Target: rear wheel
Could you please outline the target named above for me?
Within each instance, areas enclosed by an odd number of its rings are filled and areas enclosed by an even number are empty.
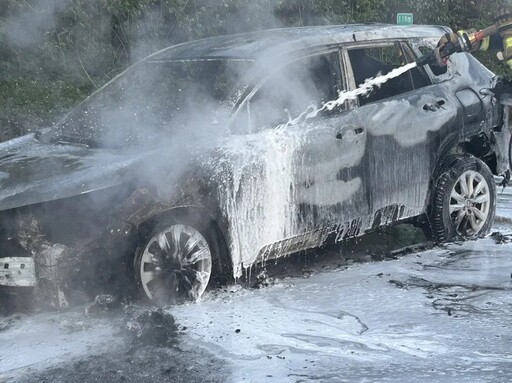
[[[176,220],[163,224],[155,225],[144,238],[141,245],[136,252],[134,266],[135,276],[140,288],[146,297],[155,303],[161,305],[181,303],[199,299],[204,292],[212,276],[214,260],[218,258],[215,252],[214,240],[211,236],[210,230],[194,223]]]
[[[473,156],[459,156],[454,158],[436,181],[432,205],[429,217],[431,238],[439,243],[457,238],[466,239],[481,237],[488,233],[494,219],[495,211],[496,188],[491,171],[485,163]]]

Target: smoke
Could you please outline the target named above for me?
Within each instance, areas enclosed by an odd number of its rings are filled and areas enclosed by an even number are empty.
[[[248,267],[257,260],[258,253],[263,247],[285,238],[313,231],[317,227],[342,220],[340,209],[349,205],[362,182],[357,178],[339,180],[336,173],[346,164],[356,165],[363,153],[349,151],[340,155],[335,139],[315,141],[326,125],[314,118],[343,106],[346,101],[366,94],[390,79],[413,67],[406,67],[384,76],[369,80],[352,92],[343,91],[332,75],[339,70],[337,52],[298,59],[286,53],[288,34],[273,35],[265,34],[226,38],[213,47],[208,40],[164,50],[139,62],[106,85],[73,110],[56,128],[56,141],[88,145],[91,155],[98,149],[142,158],[141,164],[129,175],[138,187],[155,188],[157,196],[148,200],[204,206],[212,211],[219,208],[229,224],[230,247],[235,265],[235,274],[240,275],[242,267]],[[43,42],[44,30],[55,26],[56,16],[69,2],[38,2],[44,11],[42,15],[31,9],[8,20],[8,38],[19,46],[34,47]],[[209,24],[215,32],[235,32],[282,25],[275,15],[277,1],[250,2],[234,11],[228,8],[224,30]],[[136,60],[150,48],[163,44],[162,35],[153,31],[161,11],[153,8],[129,28],[130,60]],[[207,28],[202,24],[214,5],[198,3],[199,7],[181,25],[196,26],[203,36]],[[325,233],[311,235],[303,245],[315,246],[325,239]],[[16,31],[34,17],[36,21],[23,33]],[[123,204],[124,195],[107,203]],[[255,58],[243,58],[247,51],[255,51]],[[277,48],[269,53],[265,45],[274,43]],[[104,213],[114,211],[117,206],[105,206]],[[96,72],[86,64],[84,72]],[[105,176],[101,169],[97,169],[98,176]],[[247,23],[256,16],[257,23]],[[176,34],[184,33],[176,27]],[[177,21],[182,15],[174,15]]]
[[[129,50],[130,59],[132,63],[141,59],[152,53],[170,45],[187,41],[219,35],[227,35],[267,29],[277,28],[285,26],[282,19],[278,17],[278,11],[282,5],[282,1],[276,0],[268,0],[246,1],[231,0],[220,2],[214,2],[206,0],[198,0],[194,1],[183,1],[180,6],[176,5],[172,6],[163,5],[147,6],[139,17],[123,22],[122,31],[123,37],[118,34],[117,38],[130,45]]]
[[[17,6],[7,15],[4,25],[5,35],[8,42],[16,46],[24,48],[37,48],[46,41],[48,33],[55,28],[58,16],[65,8],[71,4],[71,0],[38,0],[36,1],[19,1]]]
[[[62,140],[81,138],[90,145],[128,151],[148,152],[144,167],[132,175],[141,184],[155,188],[158,198],[172,203],[198,187],[192,183],[217,185],[217,197],[195,194],[193,204],[207,206],[217,198],[221,201],[221,210],[228,220],[236,273],[241,274],[240,266],[249,267],[255,260],[259,248],[287,237],[310,231],[322,224],[318,219],[334,222],[339,211],[331,207],[338,204],[334,195],[348,202],[361,185],[361,179],[337,180],[336,173],[342,165],[338,159],[355,166],[363,153],[351,153],[350,159],[338,156],[335,146],[319,157],[311,151],[312,138],[323,125],[314,119],[325,113],[344,107],[345,102],[367,94],[387,81],[411,69],[413,64],[395,70],[386,75],[366,80],[358,89],[351,91],[340,90],[333,76],[339,63],[337,53],[295,59],[282,50],[279,55],[270,54],[257,43],[252,48],[263,53],[253,59],[208,59],[208,53],[215,47],[202,43],[165,50],[142,61],[112,81],[69,115],[59,127]],[[234,37],[218,41],[217,50],[235,48],[241,42]],[[319,207],[320,211],[305,213],[298,208],[300,200]],[[326,237],[322,234],[310,240],[312,245]],[[198,168],[203,168],[203,179],[196,178]],[[332,168],[324,167],[322,163],[333,164]],[[257,92],[246,94],[254,86]],[[314,188],[308,185],[315,179]]]

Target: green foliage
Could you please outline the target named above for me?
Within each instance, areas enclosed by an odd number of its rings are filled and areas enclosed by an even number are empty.
[[[0,140],[51,124],[67,110],[133,62],[161,48],[184,41],[210,36],[285,26],[374,22],[395,23],[397,12],[412,12],[415,16],[415,23],[449,25],[454,29],[474,27],[479,28],[492,24],[496,11],[504,0],[259,0],[25,0],[0,0]],[[492,70],[508,76],[512,73],[491,54],[479,54],[479,58]]]

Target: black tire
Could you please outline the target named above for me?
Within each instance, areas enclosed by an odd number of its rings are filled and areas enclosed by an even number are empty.
[[[453,156],[445,162],[445,166],[434,184],[432,203],[428,214],[430,230],[427,231],[434,242],[443,242],[458,239],[471,239],[485,236],[489,231],[494,219],[496,204],[496,185],[492,174],[488,166],[481,160],[469,155]]]
[[[150,223],[139,234],[139,245],[136,250],[133,265],[133,273],[141,296],[146,299],[158,305],[176,304],[199,299],[214,276],[220,272],[220,242],[210,224],[202,222],[199,218],[188,215],[182,215],[158,220]],[[159,240],[165,237],[163,245]],[[152,275],[156,276],[148,282]]]

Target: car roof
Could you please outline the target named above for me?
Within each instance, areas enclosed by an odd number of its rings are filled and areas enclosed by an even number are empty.
[[[215,59],[222,58],[248,60],[257,60],[270,54],[277,52],[283,53],[292,52],[299,49],[305,49],[317,46],[355,42],[364,42],[387,39],[438,37],[450,30],[446,27],[438,26],[417,25],[403,26],[384,24],[352,24],[350,25],[322,26],[276,29],[232,35],[220,36],[187,42],[166,48],[148,57],[149,60],[167,60],[171,61],[180,60]]]

